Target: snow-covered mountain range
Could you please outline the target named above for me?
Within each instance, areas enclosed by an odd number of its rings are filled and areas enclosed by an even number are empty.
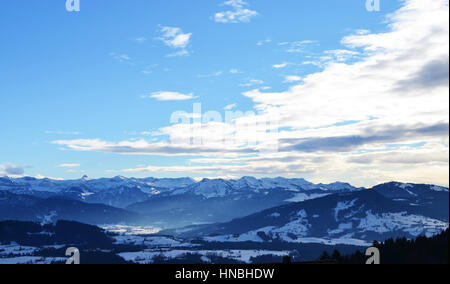
[[[43,198],[54,197],[62,197],[69,198],[89,203],[100,203],[121,208],[124,208],[131,204],[144,201],[152,196],[181,187],[184,187],[195,183],[192,179],[188,178],[170,179],[163,179],[147,178],[143,179],[127,178],[119,176],[112,178],[90,179],[85,175],[81,179],[75,180],[65,180],[39,179],[28,177],[14,179],[7,177],[0,178],[0,190],[5,190],[15,194],[29,195]]]
[[[315,191],[326,194],[345,191],[354,191],[358,189],[346,183],[320,184],[314,184],[302,179],[270,178],[258,179],[251,177],[244,177],[238,180],[207,179],[197,182],[189,178],[164,179],[148,178],[139,179],[133,178],[127,178],[119,176],[112,178],[90,179],[86,176],[76,180],[65,180],[39,179],[28,177],[14,179],[7,177],[0,178],[0,190],[6,190],[16,194],[23,194],[41,197],[58,196],[64,196],[92,203],[96,202],[118,207],[126,207],[131,204],[143,201],[155,195],[164,194],[169,195],[192,194],[208,198],[213,198],[250,193],[261,194],[267,194],[267,190],[280,190],[301,193],[311,193]],[[297,199],[308,198],[304,195],[299,195]]]
[[[90,179],[85,176],[77,180],[65,180],[39,179],[27,177],[14,179],[6,177],[0,179],[0,189],[18,195],[26,195],[44,199],[51,198],[58,198],[69,199],[91,204],[101,204],[128,210],[141,214],[143,222],[150,223],[156,223],[163,227],[180,227],[195,224],[222,222],[249,215],[273,207],[294,202],[298,202],[337,193],[358,191],[363,189],[354,187],[346,183],[320,184],[314,184],[303,179],[269,178],[257,179],[253,177],[245,177],[235,180],[213,179],[205,179],[198,181],[189,178],[167,179],[145,178],[141,179],[120,177],[96,179]]]
[[[408,184],[394,182],[378,185],[371,189],[357,188],[346,183],[314,184],[303,179],[269,178],[260,179],[245,177],[237,180],[207,179],[196,181],[189,178],[171,179],[144,178],[140,179],[119,177],[92,180],[86,177],[77,180],[61,181],[48,179],[16,178],[0,178],[0,220],[25,220],[43,222],[61,219],[72,220],[97,225],[116,224],[147,225],[167,229],[166,233],[186,237],[201,238],[206,241],[235,242],[251,241],[260,242],[298,242],[349,243],[362,244],[377,239],[400,236],[414,237],[421,234],[432,235],[449,226],[449,189],[432,185]]]
[[[188,237],[200,237],[204,240],[211,242],[283,242],[306,243],[343,244],[365,245],[375,240],[382,240],[392,237],[400,237],[414,238],[420,235],[432,236],[449,227],[449,200],[448,189],[436,186],[393,183],[387,183],[370,189],[358,191],[334,194],[323,197],[276,207],[225,223],[200,226],[194,226],[176,230],[171,230],[164,233]]]
[[[165,179],[147,178],[141,179],[120,177],[92,179],[85,176],[77,180],[65,180],[39,179],[28,177],[14,179],[7,177],[0,177],[0,190],[5,190],[15,194],[29,195],[44,198],[59,196],[78,200],[89,203],[100,203],[123,208],[135,203],[146,201],[157,195],[172,196],[190,194],[207,199],[250,194],[268,194],[272,191],[286,191],[293,201],[301,201],[319,195],[339,192],[360,190],[346,183],[320,184],[314,184],[302,179],[269,178],[259,179],[251,177],[244,177],[238,180],[207,179],[197,182],[189,178]]]

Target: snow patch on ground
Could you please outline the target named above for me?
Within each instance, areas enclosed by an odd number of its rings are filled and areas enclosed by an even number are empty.
[[[339,213],[342,211],[352,208],[358,200],[359,199],[355,199],[351,201],[339,202],[338,202],[336,207],[334,210],[334,214],[336,222],[339,222]]]
[[[273,229],[269,232],[272,236],[272,238],[278,238],[285,241],[292,241],[293,237],[295,238],[299,237],[303,237],[307,235],[310,228],[311,228],[311,224],[309,224],[307,217],[308,216],[305,210],[302,210],[297,213],[297,217],[295,219],[281,227]]]
[[[399,188],[404,189],[411,188],[414,186],[411,184],[401,184],[400,183]]]
[[[432,185],[431,190],[439,192],[449,192],[449,189],[444,187],[437,186],[433,186]]]
[[[449,223],[427,217],[416,215],[408,215],[407,212],[397,213],[391,213],[375,214],[367,210],[365,218],[361,219],[358,228],[363,232],[376,232],[381,234],[396,231],[402,231],[410,234],[416,237],[422,235],[429,237],[438,234],[449,227]]]
[[[342,233],[346,231],[347,230],[351,230],[353,227],[353,223],[351,222],[347,223],[343,223],[339,224],[338,228],[333,230],[328,229],[328,233],[331,237],[331,235],[337,235]]]
[[[273,227],[267,227],[256,230],[250,231],[244,234],[236,235],[227,235],[208,237],[203,238],[204,241],[211,242],[256,242],[261,243],[265,241],[258,234],[263,233],[267,235],[275,228]]]

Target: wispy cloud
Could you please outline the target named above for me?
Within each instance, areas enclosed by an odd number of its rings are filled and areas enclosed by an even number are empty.
[[[329,152],[350,152],[351,150],[359,148],[364,145],[386,143],[394,143],[407,140],[422,139],[426,139],[434,137],[444,137],[449,135],[449,123],[441,123],[436,125],[400,126],[386,126],[385,129],[365,129],[364,132],[358,135],[349,135],[330,137],[325,137],[293,139],[289,139],[282,141],[292,145],[283,150],[291,151],[312,152],[322,151]]]
[[[182,29],[177,27],[171,27],[163,26],[159,28],[162,35],[159,39],[164,42],[167,46],[174,48],[186,48],[190,42],[191,37],[193,33],[183,33]]]
[[[49,130],[45,131],[45,134],[49,134],[62,135],[81,135],[81,133],[76,131],[67,131],[55,130],[57,131],[53,130]]]
[[[231,69],[228,71],[232,74],[239,74],[244,73],[238,69],[232,68],[234,69]]]
[[[228,111],[233,109],[237,107],[237,104],[231,104],[226,106],[225,105],[224,110],[228,110]]]
[[[251,10],[245,7],[249,4],[242,0],[229,0],[223,3],[224,6],[228,6],[230,9],[225,11],[219,12],[214,15],[214,20],[219,23],[247,23],[251,21],[251,19],[258,15],[258,12]]]
[[[259,85],[263,85],[265,82],[263,80],[255,79],[251,79],[246,82],[239,85],[242,87],[251,87]]]
[[[319,44],[318,43],[318,42],[314,40],[301,40],[303,41],[285,42],[279,43],[279,46],[285,47],[285,51],[289,53],[303,53],[307,51],[311,46]]]
[[[353,61],[355,62],[363,59],[364,54],[354,50],[342,49],[338,49],[336,50],[326,50],[323,54],[317,55],[310,55],[307,60],[302,63],[304,65],[313,65],[323,69],[327,67],[328,64],[343,63]]]
[[[301,81],[303,78],[299,76],[295,75],[289,75],[291,76],[286,76],[284,82],[287,83],[292,83]]]
[[[143,43],[147,41],[147,38],[145,37],[138,37],[133,40],[138,43]]]
[[[182,29],[177,27],[160,26],[159,31],[162,36],[157,39],[161,41],[167,46],[174,49],[178,49],[179,50],[166,56],[170,57],[185,56],[190,54],[187,48],[191,42],[192,33],[184,33]]]
[[[72,163],[64,163],[66,164],[61,164],[57,166],[60,168],[77,168],[81,166],[80,164]]]
[[[351,59],[358,59],[361,55],[362,54],[358,52],[353,50],[341,49],[337,49],[339,50],[328,50],[324,52],[324,56],[321,57],[321,61],[345,62]]]
[[[109,56],[115,60],[119,61],[117,62],[126,63],[132,65],[133,65],[133,63],[131,57],[127,54],[118,54],[114,52],[111,52],[110,54],[109,52]]]
[[[191,53],[187,50],[183,49],[173,53],[167,54],[166,57],[178,57],[189,56],[190,54]]]
[[[268,39],[258,41],[257,44],[257,46],[262,46],[266,44],[271,43],[272,41],[271,39],[267,38]]]
[[[288,63],[284,62],[285,63],[277,64],[273,65],[272,67],[276,69],[280,69],[284,68],[288,66]]]
[[[202,74],[196,76],[199,78],[204,78],[217,77],[222,75],[225,73],[222,71],[217,71],[207,74]]]
[[[52,141],[53,144],[65,146],[69,149],[80,151],[87,151],[134,155],[149,155],[172,156],[186,156],[214,154],[232,152],[243,154],[256,153],[256,150],[243,149],[239,149],[232,147],[225,147],[219,144],[210,146],[188,145],[190,144],[182,145],[172,144],[168,142],[164,142],[150,143],[144,140],[130,141],[122,141],[118,143],[110,142],[97,139],[81,139],[77,140],[62,140]]]
[[[15,165],[10,163],[6,163],[8,164],[0,165],[0,176],[5,176],[3,175],[12,176],[19,176],[23,175],[25,171],[23,167],[19,165]]]
[[[184,93],[165,91],[160,91],[162,92],[157,92],[150,94],[152,95],[143,96],[143,98],[150,98],[155,99],[159,101],[180,101],[193,99],[195,98],[193,94],[194,93],[182,94]]]

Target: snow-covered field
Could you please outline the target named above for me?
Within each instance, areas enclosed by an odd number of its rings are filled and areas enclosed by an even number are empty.
[[[182,240],[170,237],[162,236],[151,236],[129,235],[120,235],[118,236],[114,236],[115,241],[116,240],[115,244],[121,244],[136,245],[145,246],[151,248],[163,248],[184,247],[193,247],[197,245],[186,242]]]
[[[34,252],[38,250],[38,248],[32,247],[22,246],[15,244],[11,244],[9,245],[0,245],[0,257],[10,255],[19,256],[30,255],[34,253]]]
[[[104,225],[99,227],[109,232],[124,235],[146,235],[155,234],[161,231],[161,228],[156,227],[152,226],[137,226],[117,225]]]
[[[21,256],[23,257],[2,258],[0,258],[0,264],[48,264],[65,262],[68,259],[64,258],[60,258],[52,257],[47,258],[39,257],[25,256]]]
[[[221,250],[217,251],[213,250],[146,250],[141,252],[131,252],[121,253],[118,255],[126,260],[141,264],[151,264],[156,257],[162,257],[167,260],[180,258],[188,254],[194,254],[202,256],[202,260],[205,262],[209,262],[210,258],[214,256],[226,258],[235,260],[240,261],[246,263],[251,263],[251,257],[257,257],[266,255],[281,256],[279,257],[285,256],[291,253],[288,251],[278,251],[256,250]]]
[[[68,259],[64,258],[53,257],[49,257],[43,258],[45,257],[32,256],[41,249],[34,247],[21,246],[16,244],[10,244],[8,245],[0,245],[0,264],[50,264],[53,262],[64,262]]]

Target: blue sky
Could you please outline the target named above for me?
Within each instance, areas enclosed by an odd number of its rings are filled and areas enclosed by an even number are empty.
[[[381,11],[367,12],[365,0],[337,1],[324,0],[308,1],[286,0],[177,1],[117,0],[80,1],[82,11],[69,13],[65,8],[65,0],[14,1],[6,0],[0,11],[0,97],[2,129],[0,144],[0,173],[72,179],[85,174],[94,177],[121,175],[146,176],[237,177],[243,175],[270,176],[299,176],[325,182],[343,179],[364,185],[394,178],[380,169],[401,171],[397,179],[448,184],[448,160],[442,159],[443,154],[448,155],[448,108],[442,110],[443,90],[448,89],[448,81],[430,86],[436,97],[425,97],[436,117],[419,119],[422,114],[413,115],[418,121],[406,123],[412,114],[405,111],[421,104],[414,92],[426,93],[421,85],[394,103],[406,112],[396,122],[406,121],[403,125],[391,125],[393,110],[379,113],[379,108],[365,110],[365,114],[353,113],[351,106],[361,108],[354,98],[343,97],[342,114],[323,114],[314,110],[318,103],[325,105],[333,104],[334,98],[290,100],[301,97],[295,89],[318,84],[304,79],[313,74],[323,82],[332,82],[332,64],[340,64],[339,68],[373,60],[382,68],[382,56],[397,56],[390,61],[401,60],[398,52],[409,53],[413,48],[394,48],[382,39],[383,47],[371,41],[374,35],[383,35],[408,34],[409,27],[401,25],[409,15],[431,15],[449,8],[444,4],[432,10],[414,6],[416,1],[381,0]],[[281,141],[300,138],[301,144],[281,145],[279,155],[270,156],[276,163],[277,170],[264,172],[264,167],[255,170],[255,164],[262,165],[269,156],[259,153],[250,155],[238,154],[232,149],[223,153],[202,153],[202,149],[218,145],[205,143],[192,155],[192,148],[177,156],[172,152],[141,151],[139,141],[151,148],[153,143],[166,143],[168,138],[179,134],[162,128],[172,126],[171,114],[176,111],[192,112],[193,103],[201,103],[202,112],[213,111],[224,113],[224,108],[267,114],[275,109],[289,123],[281,122]],[[359,139],[350,147],[302,150],[298,146],[308,140],[315,146],[324,143],[316,139],[342,137],[335,143],[342,143],[346,137],[367,136],[369,128],[391,133],[388,126],[405,135],[388,139]],[[444,67],[448,65],[448,53],[435,51],[430,48],[422,62],[407,61],[412,71],[395,79],[397,85],[433,62],[443,62]],[[441,44],[448,44],[448,36],[432,30],[432,24],[448,23],[448,19],[439,14],[441,23],[419,24],[424,37],[430,32]],[[375,152],[381,155],[392,152],[403,160],[413,159],[408,163],[391,163],[380,157],[360,156]],[[361,166],[348,161],[364,158],[375,162],[353,179],[350,173]],[[311,112],[297,123],[292,106],[310,105]],[[421,156],[431,157],[426,169],[439,174],[418,176],[413,173],[424,172]],[[282,162],[286,155],[306,162],[291,164]],[[434,126],[442,128],[431,136],[425,129]],[[124,143],[130,148],[126,152],[112,148]],[[343,170],[322,171],[331,167],[344,164]],[[380,77],[364,83],[383,85]],[[387,95],[380,89],[373,97]],[[269,99],[264,99],[264,93],[271,94]],[[287,99],[277,103],[277,97]],[[400,10],[409,4],[411,9]],[[427,0],[436,3],[440,0]]]

